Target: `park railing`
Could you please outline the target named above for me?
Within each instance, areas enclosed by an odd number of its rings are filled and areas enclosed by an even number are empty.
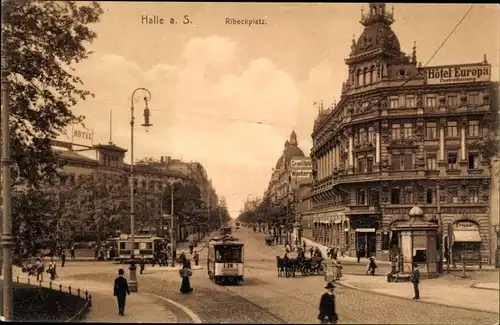
[[[92,295],[87,291],[81,289],[77,287],[67,286],[60,284],[55,283],[52,281],[47,282],[43,281],[39,281],[33,280],[28,277],[24,277],[16,276],[16,283],[21,284],[25,284],[35,286],[40,288],[44,288],[63,293],[72,295],[84,300],[83,306],[79,307],[77,311],[71,317],[63,322],[77,322],[84,318],[85,314],[92,309]]]

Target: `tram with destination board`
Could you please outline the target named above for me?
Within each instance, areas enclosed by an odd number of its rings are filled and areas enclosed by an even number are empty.
[[[218,284],[234,283],[241,284],[243,280],[244,272],[244,243],[239,241],[238,239],[226,234],[220,237],[213,238],[208,244],[207,272],[210,279]]]

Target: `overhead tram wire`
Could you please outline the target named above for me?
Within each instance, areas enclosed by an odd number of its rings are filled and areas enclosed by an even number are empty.
[[[222,116],[210,115],[202,114],[194,112],[178,112],[174,114],[180,115],[197,116],[206,118],[219,119],[231,121],[236,122],[240,122],[252,124],[265,125],[276,127],[287,128],[295,128],[295,125],[287,125],[271,123],[263,121],[250,120],[227,117]],[[95,103],[111,106],[122,107],[129,107],[122,104],[115,103],[96,100],[92,100]],[[150,109],[151,111],[166,112],[166,111],[159,109]],[[82,114],[85,116],[91,116],[93,115],[88,115]]]
[[[475,6],[473,3],[467,11],[458,22],[452,30],[439,46],[423,67],[423,69],[426,68],[431,61],[441,49],[444,45],[457,29]],[[374,104],[368,107],[360,113],[356,114],[357,115],[361,115],[369,111],[374,107],[380,104],[384,99],[385,98],[381,98]],[[412,76],[408,79],[403,82],[399,87],[402,87],[417,76],[417,74]]]

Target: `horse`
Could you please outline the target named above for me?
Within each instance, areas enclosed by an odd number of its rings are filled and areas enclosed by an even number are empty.
[[[295,277],[296,270],[297,266],[298,263],[296,258],[289,258],[285,260],[286,259],[279,257],[281,256],[276,256],[277,266],[278,276],[282,276],[284,273],[286,277],[292,276]]]
[[[285,261],[280,256],[276,256],[277,267],[278,277],[282,276],[285,271]]]

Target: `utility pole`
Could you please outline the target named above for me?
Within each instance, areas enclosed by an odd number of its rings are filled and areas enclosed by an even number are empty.
[[[10,72],[10,61],[4,56],[6,51],[2,51],[1,61],[2,65],[1,77],[2,107],[1,113],[2,133],[2,151],[1,160],[3,184],[2,183],[3,195],[2,200],[3,204],[2,217],[2,234],[1,243],[3,255],[2,267],[3,269],[3,308],[2,315],[4,321],[13,321],[13,292],[12,269],[12,249],[15,243],[12,233],[11,204],[11,167],[12,163],[10,149],[10,125],[9,121],[10,113],[10,83],[8,79]]]
[[[170,206],[171,210],[170,216],[171,216],[170,228],[171,236],[172,258],[172,262],[171,266],[174,267],[175,267],[174,252],[176,250],[174,236],[174,183],[172,183],[171,186],[171,202]]]
[[[159,208],[160,224],[161,230],[159,233],[160,236],[163,237],[164,237],[164,232],[163,207],[163,197],[160,195],[158,199],[159,201]]]

